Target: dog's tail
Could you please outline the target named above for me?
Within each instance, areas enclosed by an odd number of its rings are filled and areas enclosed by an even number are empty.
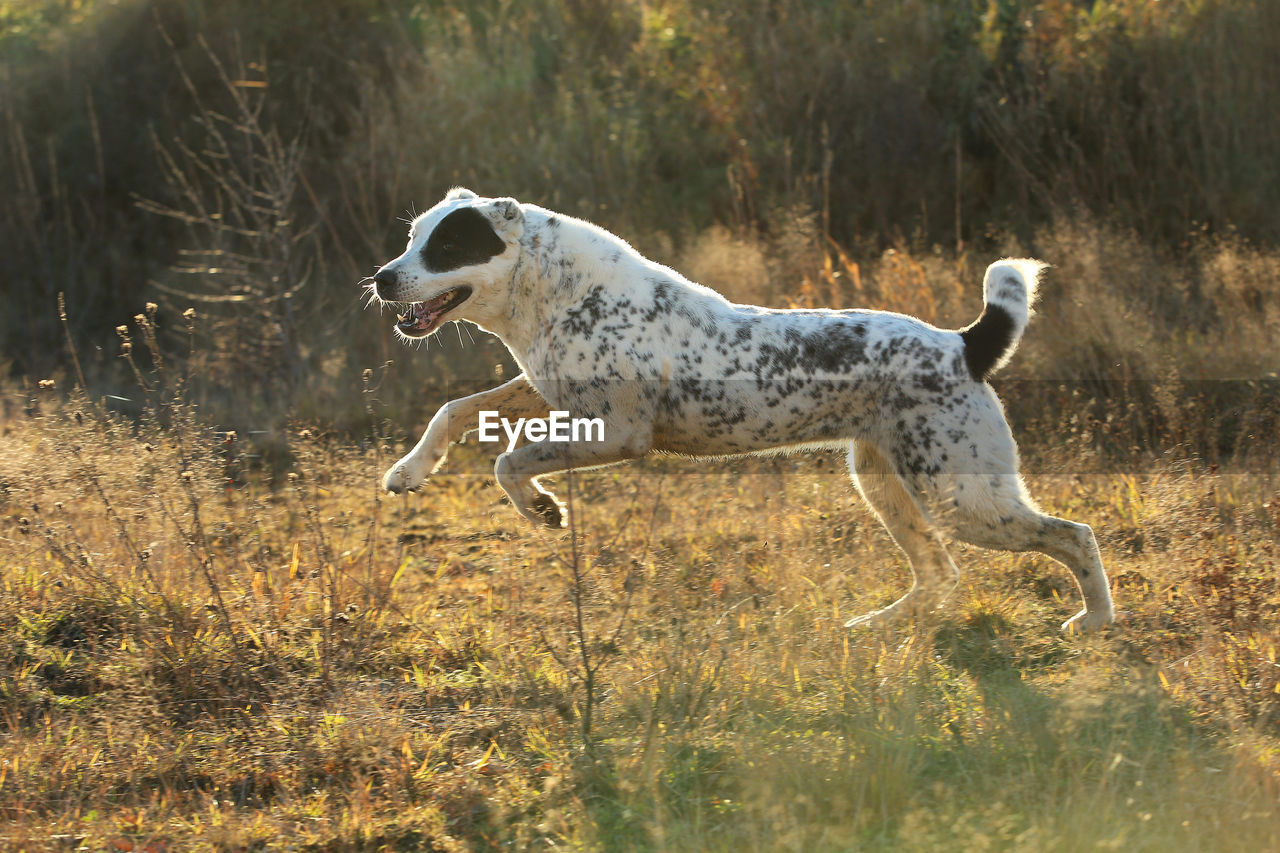
[[[983,381],[1005,364],[1012,355],[1028,324],[1041,272],[1047,265],[1037,260],[1025,259],[1005,259],[989,265],[984,280],[984,310],[976,322],[960,331],[965,347],[964,354],[969,371],[975,380]]]

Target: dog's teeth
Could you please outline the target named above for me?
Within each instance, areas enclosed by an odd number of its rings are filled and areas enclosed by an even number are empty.
[[[407,322],[408,318],[408,314],[396,314],[397,322],[402,324]]]

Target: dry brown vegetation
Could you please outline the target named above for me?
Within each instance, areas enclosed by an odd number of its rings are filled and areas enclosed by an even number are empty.
[[[1165,469],[1142,476],[1032,477],[1046,506],[1096,525],[1126,620],[1100,637],[1060,637],[1054,626],[1076,606],[1067,573],[1041,559],[959,549],[966,579],[947,610],[926,623],[877,634],[842,630],[844,617],[882,603],[903,589],[905,566],[830,457],[705,468],[660,460],[567,483],[579,520],[576,545],[521,524],[484,472],[485,460],[465,453],[425,494],[390,502],[372,490],[380,456],[294,434],[297,474],[277,484],[238,480],[239,444],[181,425],[141,430],[104,419],[81,399],[58,405],[45,395],[37,419],[8,424],[3,569],[5,763],[0,773],[6,844],[14,849],[306,849],[476,849],[502,845],[616,849],[931,849],[986,844],[1024,849],[1267,849],[1276,839],[1280,670],[1276,658],[1276,551],[1280,498],[1270,478]]]
[[[297,424],[275,449],[288,466],[273,476],[252,440],[205,424],[183,395],[189,357],[159,358],[158,325],[199,325],[150,306],[120,331],[122,356],[134,367],[142,415],[128,419],[52,382],[11,394],[1,468],[0,625],[8,651],[0,687],[6,756],[0,774],[5,843],[16,849],[484,849],[501,846],[589,849],[1086,849],[1265,849],[1280,833],[1280,683],[1276,615],[1280,493],[1268,441],[1241,433],[1220,467],[1183,453],[1115,441],[1220,433],[1223,413],[1196,410],[1155,382],[1153,410],[1105,398],[1075,410],[1052,401],[1082,385],[1019,375],[1108,372],[1052,331],[1092,329],[1079,292],[1062,282],[1009,373],[1017,412],[1042,403],[1073,418],[1052,424],[1048,412],[1021,427],[1034,491],[1051,510],[1095,525],[1125,620],[1097,637],[1060,636],[1055,626],[1077,606],[1068,573],[1044,559],[956,548],[965,581],[943,613],[881,633],[844,631],[843,619],[894,598],[907,584],[905,563],[874,519],[857,502],[838,456],[710,464],[660,459],[556,482],[578,520],[572,536],[553,536],[522,523],[487,474],[490,458],[465,446],[422,494],[393,500],[376,492],[376,474],[404,447],[375,433],[360,445]],[[782,298],[804,304],[850,289],[865,301],[945,317],[962,309],[975,280],[962,261],[895,252],[862,269],[840,256]],[[1207,377],[1256,367],[1261,349],[1219,352],[1194,335],[1175,348],[1139,339],[1132,359],[1201,351]],[[1268,270],[1268,257],[1221,244],[1205,255],[1206,269]],[[393,366],[364,374],[360,402],[379,423],[382,389],[409,378]],[[727,246],[711,231],[690,263],[756,252],[769,266],[781,256],[770,246]],[[1275,429],[1265,393],[1236,417],[1240,430]],[[1235,327],[1236,338],[1262,347],[1269,315]],[[1053,238],[1078,249],[1085,238],[1065,230]],[[1129,243],[1109,237],[1107,249],[1124,258]],[[1074,264],[1108,263],[1077,250]]]
[[[0,848],[19,850],[1225,850],[1280,849],[1279,557],[1280,221],[1275,215],[1277,4],[1204,0],[605,3],[48,3],[0,6],[1,262],[10,308],[0,323],[8,374],[0,402]],[[838,455],[706,463],[662,458],[550,482],[572,505],[576,529],[561,537],[527,526],[501,498],[486,452],[464,445],[421,493],[395,500],[376,491],[377,477],[440,402],[512,369],[499,344],[446,331],[420,350],[395,346],[386,316],[360,312],[355,281],[403,244],[402,208],[429,204],[454,182],[588,216],[731,298],[777,306],[856,306],[898,310],[953,328],[978,314],[982,268],[999,254],[1033,254],[1052,263],[1028,337],[997,382],[1022,447],[1031,490],[1050,511],[1094,525],[1124,620],[1096,636],[1062,636],[1055,627],[1079,606],[1067,571],[1043,558],[954,547],[963,582],[943,612],[879,632],[843,630],[843,621],[902,593],[907,563],[856,496]]]

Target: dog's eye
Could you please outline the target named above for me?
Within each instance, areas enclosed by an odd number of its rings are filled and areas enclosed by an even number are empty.
[[[447,242],[442,243],[441,248],[443,251],[448,252],[455,250],[455,244],[451,242]]]

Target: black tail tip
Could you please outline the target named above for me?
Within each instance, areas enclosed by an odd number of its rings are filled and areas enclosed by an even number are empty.
[[[959,332],[965,344],[964,357],[971,375],[975,380],[984,381],[991,375],[1009,353],[1016,342],[1016,325],[1010,313],[999,305],[988,304],[976,322]]]

